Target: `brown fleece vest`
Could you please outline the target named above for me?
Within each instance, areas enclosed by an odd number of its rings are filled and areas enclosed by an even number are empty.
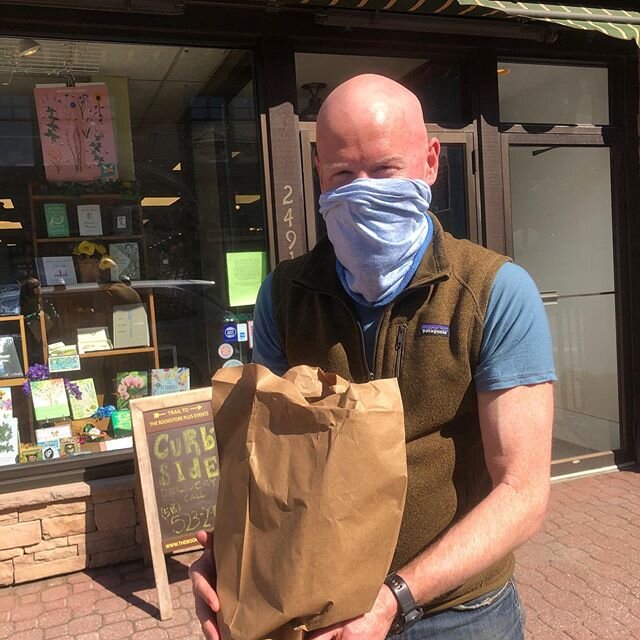
[[[472,378],[481,348],[484,318],[494,277],[507,258],[472,243],[452,238],[434,218],[434,238],[409,286],[385,310],[379,326],[375,352],[374,371],[369,372],[365,357],[363,336],[350,299],[337,278],[333,248],[325,236],[307,255],[279,264],[273,274],[273,306],[275,322],[283,350],[291,366],[304,364],[318,367],[358,383],[373,378],[398,377],[404,405],[408,471],[408,492],[401,529],[391,570],[397,570],[425,549],[488,494],[491,484],[485,461],[480,431],[476,392]],[[470,600],[504,584],[513,571],[514,557],[510,554],[451,593],[445,594],[426,607],[431,612]]]

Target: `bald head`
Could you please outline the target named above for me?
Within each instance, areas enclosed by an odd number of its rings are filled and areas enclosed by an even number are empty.
[[[403,177],[422,180],[432,185],[437,175],[439,144],[436,139],[428,139],[421,106],[417,97],[403,86],[388,78],[372,74],[365,74],[353,78],[338,86],[326,99],[318,115],[316,134],[318,155],[317,164],[323,191],[330,190],[359,178],[378,178]]]

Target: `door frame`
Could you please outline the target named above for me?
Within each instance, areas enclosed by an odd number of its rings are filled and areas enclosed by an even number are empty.
[[[469,240],[480,244],[480,212],[478,207],[477,186],[477,169],[474,127],[470,126],[462,130],[451,131],[432,124],[425,125],[431,136],[436,137],[443,144],[461,144],[465,146],[466,199],[468,235]],[[311,147],[316,141],[316,122],[299,122],[303,187],[307,243],[309,248],[315,246],[317,239],[315,220],[315,198],[313,181],[314,161]]]
[[[507,254],[513,258],[513,227],[510,176],[509,151],[512,146],[585,147],[608,148],[610,152],[612,215],[612,252],[614,272],[614,310],[616,321],[616,346],[618,389],[618,404],[620,428],[620,449],[597,452],[552,461],[552,476],[557,477],[630,464],[634,461],[632,421],[628,399],[632,391],[628,388],[629,377],[624,374],[630,366],[630,351],[626,345],[628,334],[623,320],[626,315],[627,302],[623,295],[624,289],[621,283],[621,273],[626,259],[620,250],[624,243],[621,237],[624,212],[618,195],[626,189],[625,180],[621,171],[623,147],[620,131],[613,127],[554,127],[553,132],[539,133],[532,126],[527,133],[523,127],[518,126],[501,133],[501,144],[505,230]],[[553,292],[540,292],[544,302],[553,301]]]

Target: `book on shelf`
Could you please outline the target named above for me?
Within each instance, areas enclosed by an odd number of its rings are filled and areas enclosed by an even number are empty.
[[[151,369],[151,395],[159,395],[179,392],[188,391],[190,387],[190,370],[186,367],[175,367],[171,368]]]
[[[64,203],[45,203],[44,205],[45,223],[46,221],[47,234],[49,238],[64,237],[69,237],[70,235],[67,213],[66,206]]]
[[[128,409],[115,411],[111,415],[111,428],[114,438],[126,437],[132,435],[132,423],[131,414]]]
[[[50,379],[30,382],[31,396],[37,421],[44,421],[59,418],[69,417],[70,413],[66,390],[62,377]]]
[[[94,381],[91,377],[72,381],[78,386],[82,397],[78,400],[72,393],[68,394],[73,418],[75,420],[87,418],[91,417],[97,411],[99,406]]]
[[[113,243],[109,244],[109,255],[115,262],[117,266],[111,269],[112,280],[117,281],[123,277],[127,277],[131,280],[139,280],[141,276],[140,268],[139,247],[137,242],[125,242],[123,243]]]
[[[145,304],[141,303],[135,303],[137,304],[113,306],[113,341],[115,349],[146,346],[150,346],[150,339],[148,318]]]
[[[68,356],[49,356],[48,361],[49,371],[52,373],[66,372],[73,371],[77,371],[81,369],[81,362],[78,354],[74,355]]]
[[[20,449],[19,437],[18,418],[4,417],[0,416],[0,466],[14,464],[18,461]]]
[[[20,285],[16,284],[4,284],[0,286],[0,316],[12,316],[20,314]]]
[[[0,387],[0,419],[5,418],[13,418],[13,409],[11,387]]]
[[[48,441],[59,440],[63,438],[72,437],[72,431],[71,426],[68,422],[67,424],[57,424],[53,426],[36,428],[35,430],[36,442],[38,445]]]
[[[14,378],[23,376],[23,370],[16,347],[16,339],[12,336],[0,336],[0,378]]]
[[[42,449],[42,455],[44,460],[54,459],[60,457],[60,441],[56,439],[48,441],[46,441],[39,444]]]
[[[113,345],[108,336],[108,327],[92,327],[90,328],[77,328],[77,334],[78,340],[77,345],[79,354],[83,354],[96,351],[103,351],[113,349]]]
[[[112,214],[112,235],[131,235],[133,232],[133,207],[130,205],[115,205],[112,209],[111,216]]]
[[[73,285],[77,284],[77,279],[73,260],[73,256],[59,256],[55,257],[41,257],[36,259],[36,264],[41,284],[46,286],[63,285]]]
[[[81,453],[81,449],[80,438],[77,436],[70,437],[60,438],[60,455],[65,456],[76,455]]]
[[[19,458],[20,463],[29,463],[43,460],[43,451],[41,446],[37,445],[35,446],[22,447],[20,451]]]
[[[131,371],[127,372],[118,372],[116,378],[116,406],[118,410],[129,409],[129,404],[130,400],[146,396],[148,395],[148,375],[146,371]]]
[[[85,204],[81,205],[77,205],[78,227],[80,236],[102,236],[103,234],[100,205],[96,204]]]

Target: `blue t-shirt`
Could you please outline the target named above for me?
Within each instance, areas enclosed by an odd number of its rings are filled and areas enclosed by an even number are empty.
[[[477,391],[490,391],[556,380],[549,326],[546,314],[538,289],[529,274],[522,268],[512,263],[505,263],[496,274],[492,287],[486,314],[479,362],[473,377]],[[280,344],[273,315],[271,291],[271,273],[263,283],[259,292],[254,313],[254,337],[253,362],[263,364],[279,376],[290,368]],[[355,311],[364,333],[367,360],[371,370],[373,358],[377,325],[383,313],[384,308],[373,308],[355,304]]]

